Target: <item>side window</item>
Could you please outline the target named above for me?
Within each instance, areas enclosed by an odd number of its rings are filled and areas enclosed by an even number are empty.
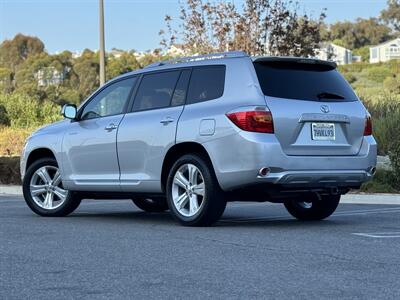
[[[98,94],[85,106],[81,115],[81,120],[84,120],[107,116],[120,114],[123,113],[124,108],[128,100],[128,97],[133,86],[136,81],[136,77],[122,80],[112,84],[104,89]]]
[[[183,70],[180,76],[173,95],[171,103],[171,106],[175,106],[184,105],[185,103],[188,85],[191,71],[189,70]]]
[[[180,74],[180,71],[172,71],[170,72],[155,73],[144,75],[139,87],[137,94],[135,98],[133,107],[133,111],[149,110],[150,109],[168,107],[170,104],[172,96]]]
[[[191,104],[201,102],[218,98],[223,95],[225,80],[225,66],[209,66],[205,67],[201,67],[193,69],[190,81],[188,95],[187,104]]]

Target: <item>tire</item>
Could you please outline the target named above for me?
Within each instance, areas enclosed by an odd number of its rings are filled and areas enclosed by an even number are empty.
[[[36,161],[28,168],[23,181],[23,193],[25,201],[32,211],[41,216],[50,217],[61,217],[66,216],[74,211],[79,205],[82,199],[76,193],[63,189],[60,175],[57,180],[55,175],[59,175],[57,161],[53,158],[43,158]],[[31,188],[31,183],[33,184],[32,189]],[[51,185],[45,183],[47,182]]]
[[[216,222],[222,215],[226,206],[226,201],[224,192],[220,188],[211,164],[208,160],[200,155],[184,155],[176,161],[169,172],[166,189],[168,205],[171,213],[175,219],[185,226],[209,226]]]
[[[317,195],[312,195],[309,199],[303,200],[291,200],[284,203],[287,210],[292,216],[300,220],[310,221],[315,220],[321,220],[326,218],[332,215],[338,206],[340,199],[340,195],[321,195],[319,200]]]
[[[132,200],[137,207],[144,211],[149,212],[163,212],[169,209],[166,199],[161,197],[157,198],[146,198],[142,197],[144,198],[133,198]]]

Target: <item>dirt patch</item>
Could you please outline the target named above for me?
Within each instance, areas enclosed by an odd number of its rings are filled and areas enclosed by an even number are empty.
[[[0,156],[0,184],[21,184],[20,175],[20,169],[19,167],[20,157],[15,157],[11,156],[11,157]]]

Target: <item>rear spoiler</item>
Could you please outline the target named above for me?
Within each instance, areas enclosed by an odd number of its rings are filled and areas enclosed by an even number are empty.
[[[270,62],[277,63],[281,62],[286,63],[300,64],[321,65],[329,67],[333,69],[337,69],[337,65],[335,62],[311,58],[293,57],[280,57],[272,56],[270,57],[252,57],[252,61],[255,63],[261,63],[266,62],[266,63]]]

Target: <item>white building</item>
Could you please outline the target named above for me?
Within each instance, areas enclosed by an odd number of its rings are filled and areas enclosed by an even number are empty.
[[[65,67],[63,71],[58,71],[55,67],[51,66],[50,67],[46,67],[41,69],[36,72],[35,77],[37,79],[38,85],[40,87],[52,85],[57,85],[61,84],[64,80],[67,72],[68,71]]]
[[[183,49],[182,45],[175,44],[177,45],[171,45],[169,49],[167,50],[166,54],[173,57],[178,56],[182,56],[187,55],[187,52]]]
[[[343,47],[336,45],[332,43],[323,43],[320,48],[316,50],[317,56],[316,54],[316,58],[323,60],[330,60],[335,62],[339,65],[347,64],[351,64],[353,62],[353,58],[352,51]]]
[[[400,59],[400,38],[396,38],[396,39],[371,47],[370,48],[370,63],[386,62],[392,59]]]

